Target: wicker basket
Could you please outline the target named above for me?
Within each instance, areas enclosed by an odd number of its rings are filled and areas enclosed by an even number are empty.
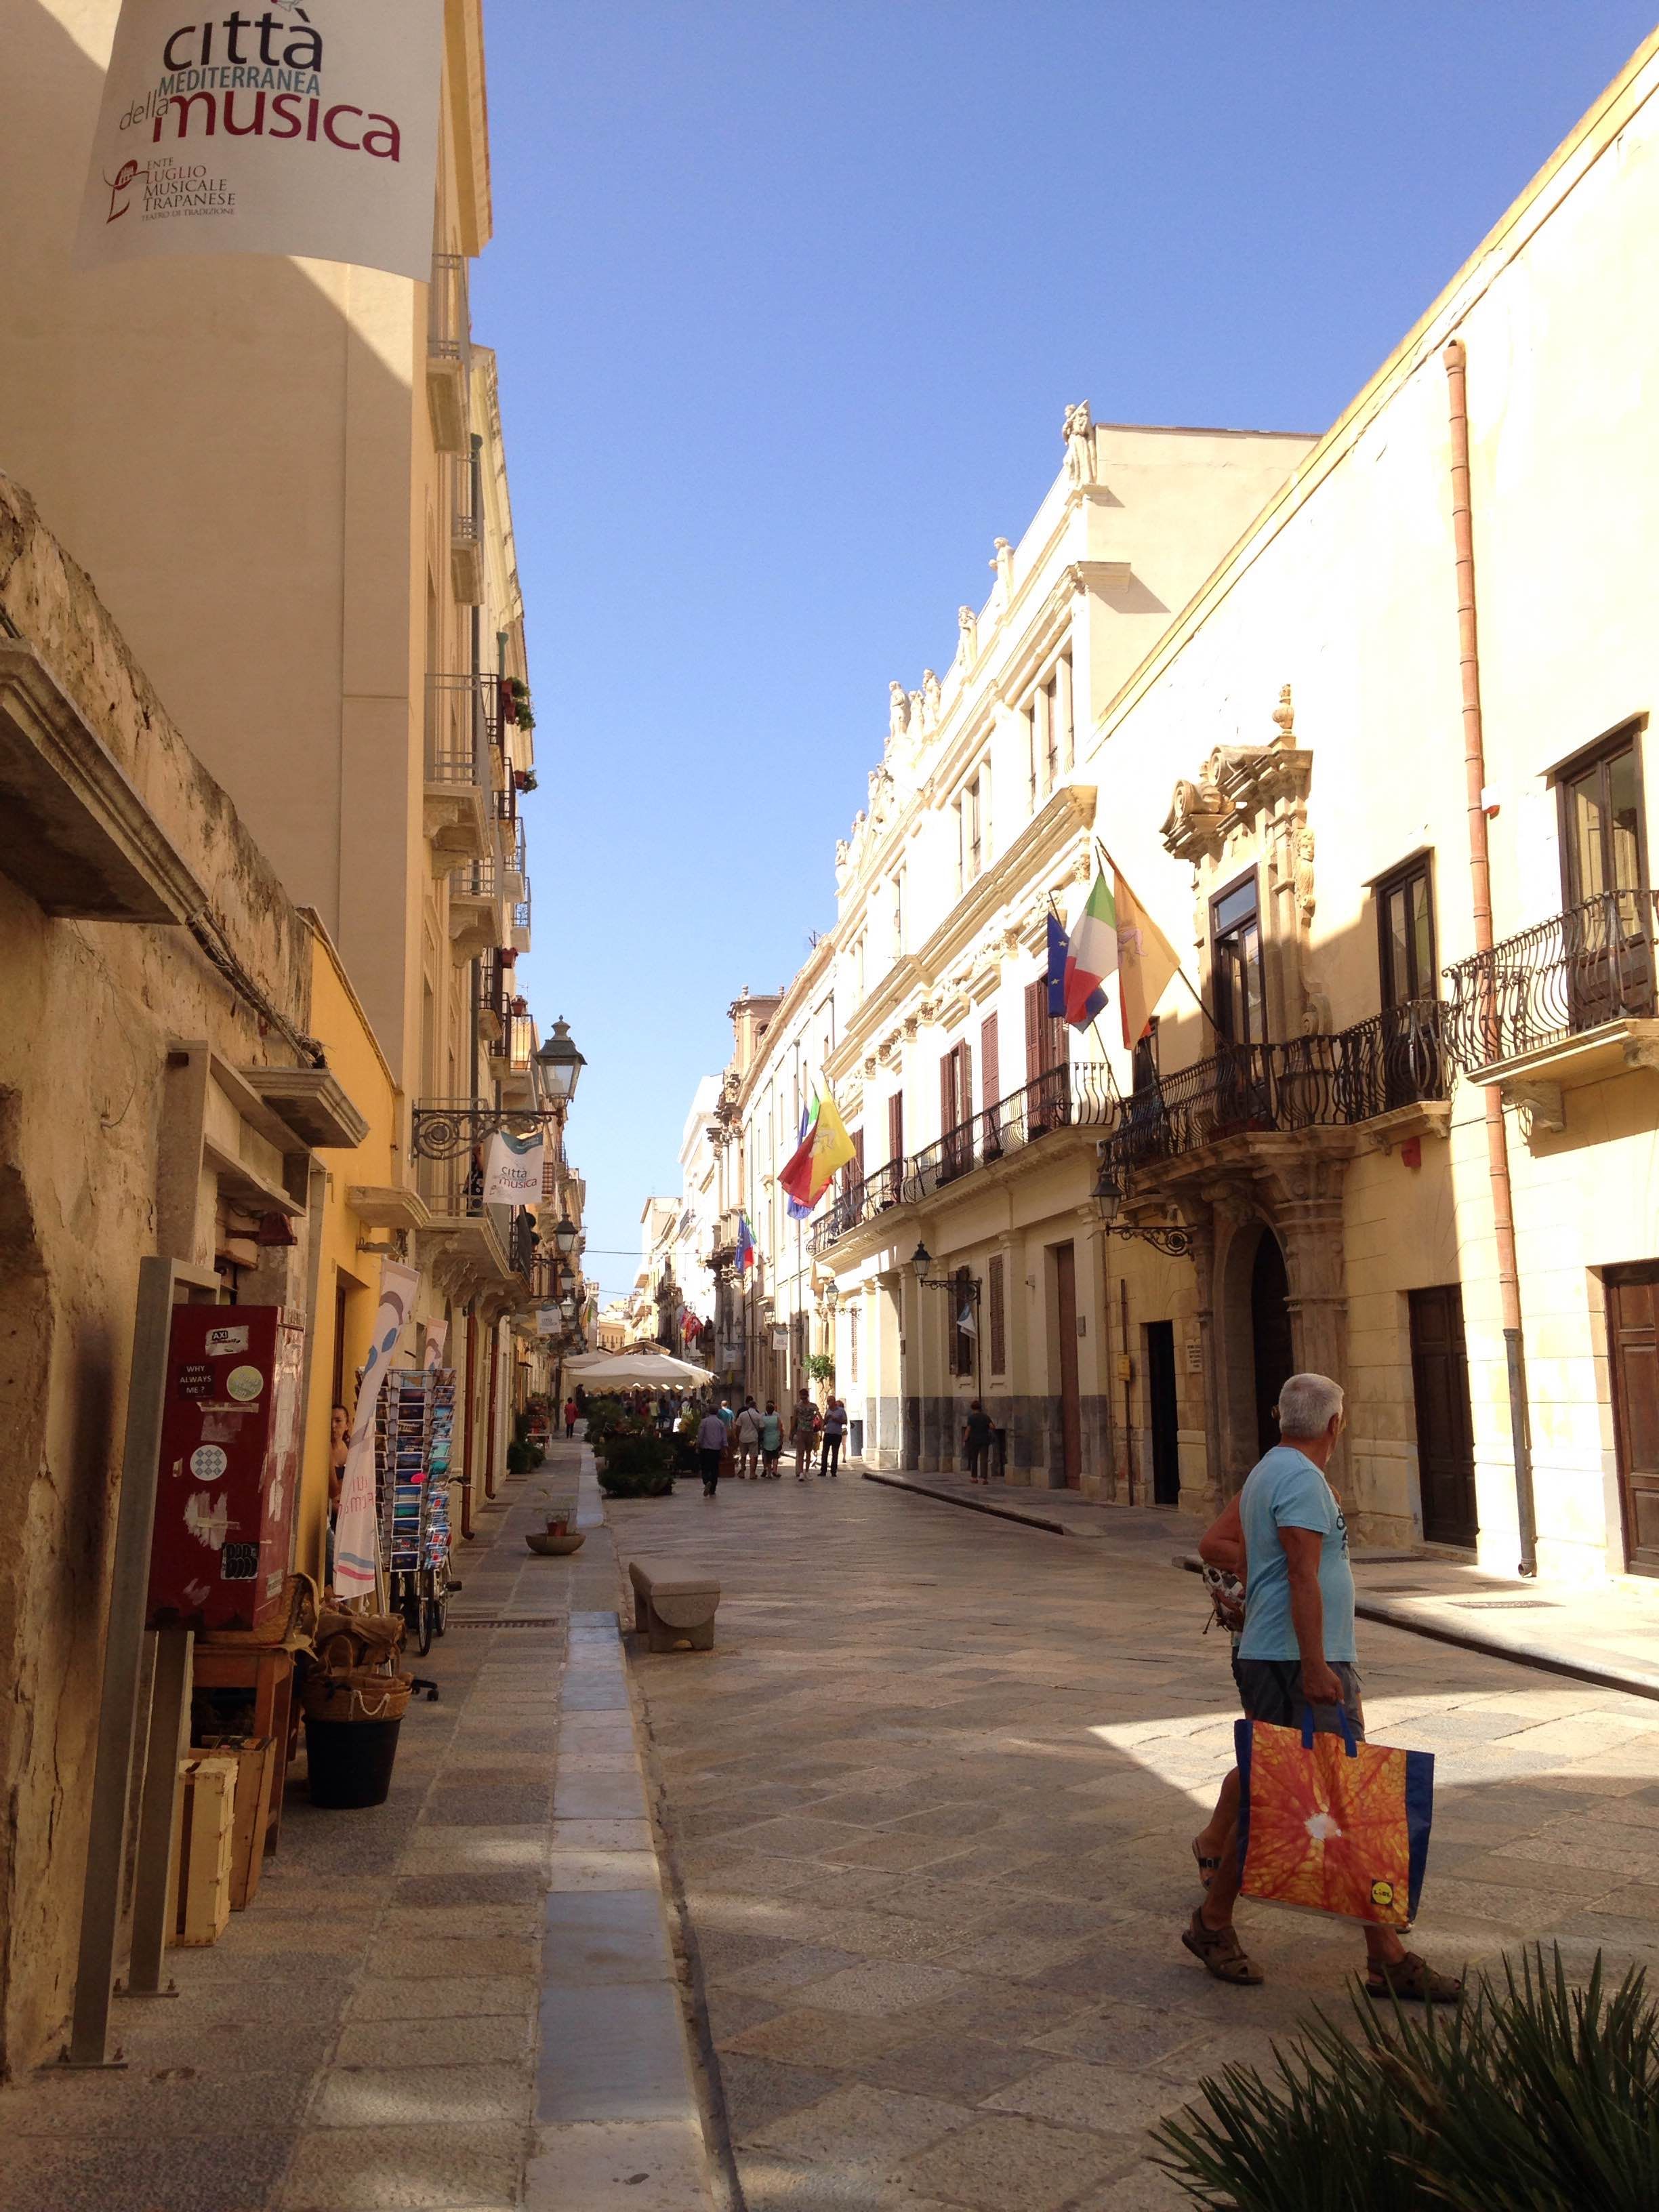
[[[336,1672],[313,1671],[307,1678],[302,1696],[302,1709],[307,1718],[336,1722],[373,1722],[400,1720],[405,1713],[415,1686],[412,1674],[388,1673],[374,1668],[353,1667]]]

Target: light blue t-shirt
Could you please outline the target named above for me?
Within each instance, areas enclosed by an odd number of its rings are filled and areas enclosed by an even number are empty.
[[[1323,1609],[1324,1656],[1328,1662],[1355,1661],[1354,1598],[1346,1523],[1340,1507],[1319,1468],[1292,1445],[1281,1443],[1268,1451],[1252,1471],[1241,1494],[1240,1510],[1247,1556],[1246,1620],[1237,1656],[1242,1659],[1297,1661],[1300,1655],[1291,1620],[1288,1563],[1278,1531],[1285,1527],[1313,1531],[1322,1536],[1318,1576]]]

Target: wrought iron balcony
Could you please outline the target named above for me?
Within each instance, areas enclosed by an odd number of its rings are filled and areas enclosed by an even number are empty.
[[[433,261],[429,289],[427,372],[428,405],[435,443],[441,451],[464,455],[469,448],[468,397],[471,362],[471,336],[468,261],[463,254],[435,253]]]
[[[981,1168],[994,1165],[1044,1136],[1066,1127],[1111,1127],[1118,1110],[1109,1072],[1104,1064],[1086,1063],[1052,1069],[957,1127],[921,1152],[849,1182],[836,1194],[828,1210],[811,1224],[810,1248],[818,1256],[850,1232],[894,1206],[923,1204],[942,1188]]]
[[[491,751],[496,741],[497,689],[494,680],[462,674],[433,673],[427,679],[425,772],[428,784],[475,785],[486,793],[492,788]]]
[[[507,1244],[509,1262],[514,1270],[528,1283],[533,1279],[538,1259],[538,1238],[535,1224],[528,1210],[520,1206],[514,1210],[510,1221]]]
[[[1124,1100],[1118,1125],[1109,1140],[1108,1160],[1115,1170],[1129,1172],[1243,1133],[1358,1125],[1404,1107],[1446,1097],[1450,1073],[1443,1032],[1446,1010],[1437,1000],[1422,999],[1382,1012],[1338,1034],[1234,1048],[1164,1077]]]
[[[1478,1078],[1487,1069],[1540,1055],[1608,1024],[1654,1018],[1656,1009],[1655,892],[1646,887],[1602,893],[1445,969],[1452,994],[1446,1014],[1447,1048],[1463,1073]]]

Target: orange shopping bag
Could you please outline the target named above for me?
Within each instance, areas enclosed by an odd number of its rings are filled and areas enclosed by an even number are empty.
[[[1311,1708],[1307,1708],[1299,1730],[1241,1720],[1234,1727],[1242,1788],[1239,1839],[1243,1894],[1399,1929],[1408,1926],[1417,1912],[1432,1814],[1434,1754],[1356,1741],[1346,1711],[1341,1711],[1342,1735],[1314,1733]]]

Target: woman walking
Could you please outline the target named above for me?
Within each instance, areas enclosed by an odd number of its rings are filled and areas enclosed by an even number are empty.
[[[737,1415],[733,1433],[737,1458],[736,1472],[739,1479],[759,1480],[762,1417],[752,1396],[746,1396],[742,1409]]]
[[[848,1417],[843,1401],[832,1392],[823,1415],[822,1452],[818,1473],[835,1480],[838,1474],[839,1456]]]
[[[812,1455],[821,1419],[806,1389],[803,1385],[793,1407],[792,1417],[792,1439],[794,1449],[797,1481],[804,1480],[807,1467]]]
[[[781,1480],[780,1462],[783,1440],[783,1424],[775,1402],[769,1400],[762,1421],[761,1446],[763,1455],[763,1479]]]

